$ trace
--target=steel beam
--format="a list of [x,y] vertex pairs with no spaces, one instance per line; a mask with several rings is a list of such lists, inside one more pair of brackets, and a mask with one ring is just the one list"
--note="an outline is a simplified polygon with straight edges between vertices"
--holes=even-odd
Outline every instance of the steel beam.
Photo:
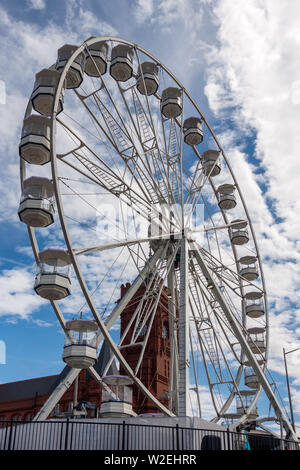
[[189,308],[188,285],[188,243],[185,237],[183,237],[181,242],[180,259],[180,286],[179,307],[178,330],[178,335],[179,339],[178,343],[179,356],[178,360],[179,370],[178,393],[178,416],[189,416],[190,412],[189,407],[189,372],[190,368],[189,351]]

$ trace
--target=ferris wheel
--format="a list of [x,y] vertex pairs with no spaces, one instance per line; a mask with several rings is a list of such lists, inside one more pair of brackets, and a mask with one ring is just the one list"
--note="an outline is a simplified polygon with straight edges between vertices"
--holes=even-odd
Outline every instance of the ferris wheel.
[[[138,388],[166,416],[205,415],[205,409],[210,408],[213,422],[232,420],[232,428],[257,416],[257,402],[262,388],[288,433],[294,433],[266,377],[268,353],[268,311],[263,270],[253,227],[239,183],[217,138],[197,104],[176,77],[150,53],[132,42],[117,37],[92,37],[79,46],[66,45],[59,49],[57,63],[37,73],[33,91],[26,110],[20,145],[20,156],[22,195],[18,215],[27,226],[37,266],[37,273],[34,286],[37,295],[49,300],[66,337],[63,359],[72,368],[35,418],[45,419],[81,370],[88,368],[100,385],[113,394],[94,368],[99,348],[104,340],[110,345],[112,360],[106,366],[105,376],[113,358]],[[168,400],[164,402],[152,394],[143,382],[140,370],[155,315],[163,297],[167,301],[168,321],[164,326],[164,339],[168,339],[170,366]],[[123,355],[130,330],[129,346],[139,346],[139,357],[135,367],[131,367]],[[135,299],[135,309],[125,332],[120,333],[120,315]],[[118,300],[120,281],[133,280],[125,295]],[[143,293],[137,300],[136,294],[142,286]]]

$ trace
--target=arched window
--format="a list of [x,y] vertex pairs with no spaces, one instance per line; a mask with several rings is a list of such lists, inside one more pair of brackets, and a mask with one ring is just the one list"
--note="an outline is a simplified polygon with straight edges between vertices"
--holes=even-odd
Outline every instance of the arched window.
[[163,323],[162,328],[162,337],[163,339],[167,339],[168,337],[168,327],[167,323]]
[[20,421],[22,420],[21,415],[18,415],[16,414],[12,416],[11,419],[12,421],[17,422],[15,421]]
[[6,416],[2,415],[0,417],[0,426],[7,421],[7,420]]

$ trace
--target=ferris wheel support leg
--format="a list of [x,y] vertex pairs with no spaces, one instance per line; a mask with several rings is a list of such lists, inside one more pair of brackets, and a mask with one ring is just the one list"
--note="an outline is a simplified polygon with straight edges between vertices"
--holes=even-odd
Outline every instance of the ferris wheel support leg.
[[179,367],[179,376],[178,387],[179,391],[178,402],[178,416],[189,416],[189,370],[190,366],[189,357],[189,309],[188,286],[188,243],[185,237],[183,237],[181,242],[180,259],[180,288],[179,311],[178,327],[179,361],[178,359]]
[[247,358],[270,402],[280,422],[282,422],[284,428],[290,438],[298,442],[298,438],[286,416],[271,387],[266,377],[264,372],[259,365],[255,356],[252,352],[240,326],[235,316],[228,305],[221,291],[215,282],[207,265],[199,248],[194,252],[198,263],[204,275],[207,279],[213,285],[213,289],[211,291],[215,298],[219,303],[228,321],[231,326],[232,330],[240,344],[243,351]]
[[169,397],[170,395],[169,404],[169,410],[176,410],[175,414],[177,414],[178,406],[178,390],[177,386],[179,373],[178,370],[178,348],[177,339],[176,316],[175,293],[174,272],[171,268],[168,275],[168,290],[170,297],[168,301],[169,319],[169,327],[170,335],[169,333],[170,343],[170,353],[171,361],[170,374]]
[[46,420],[51,412],[64,394],[67,391],[81,371],[81,369],[71,369],[66,376],[58,385],[44,404],[41,409],[36,415],[32,421],[41,421]]

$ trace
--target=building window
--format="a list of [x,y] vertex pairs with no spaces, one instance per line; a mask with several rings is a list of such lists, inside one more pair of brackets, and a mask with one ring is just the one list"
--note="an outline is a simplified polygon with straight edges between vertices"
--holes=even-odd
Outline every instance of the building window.
[[11,419],[12,421],[16,422],[17,421],[21,421],[22,419],[23,418],[19,415],[13,415]]

